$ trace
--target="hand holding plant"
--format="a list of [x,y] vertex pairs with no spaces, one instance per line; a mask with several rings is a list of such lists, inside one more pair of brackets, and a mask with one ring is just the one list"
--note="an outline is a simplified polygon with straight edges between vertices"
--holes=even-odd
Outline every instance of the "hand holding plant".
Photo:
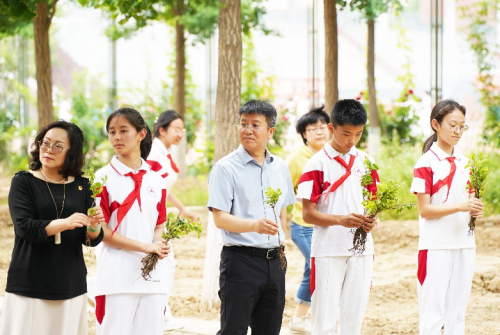
[[94,168],[92,165],[88,165],[90,166],[84,171],[89,177],[90,185],[90,189],[92,193],[91,197],[94,199],[93,203],[90,209],[88,209],[88,215],[90,216],[94,216],[95,214],[95,209],[93,208],[95,204],[95,197],[101,193],[102,193],[104,185],[105,184],[107,180],[107,176],[103,176],[105,177],[99,182],[95,182],[95,177]]
[[[487,178],[488,174],[488,169],[485,165],[488,159],[483,159],[483,155],[480,153],[480,155],[472,154],[471,158],[465,168],[470,168],[470,184],[467,184],[466,190],[474,189],[474,198],[481,199],[483,193],[485,182]],[[469,229],[468,235],[472,235],[474,231],[476,218],[471,215],[470,220],[468,225]]]
[[[202,224],[199,221],[199,217],[195,222],[190,218],[180,219],[180,212],[178,216],[172,212],[168,212],[167,219],[164,225],[165,229],[162,235],[163,240],[167,243],[173,239],[180,239],[180,237],[186,235],[191,232],[197,232],[199,239],[203,230]],[[142,260],[142,277],[146,280],[151,279],[151,273],[155,268],[159,258],[158,254],[152,253],[145,256]]]
[[[268,187],[265,192],[266,198],[265,203],[271,207],[275,218],[275,222],[278,223],[277,216],[275,210],[275,208],[279,199],[282,194],[280,187],[275,190],[270,187]],[[284,250],[284,248],[282,248],[279,229],[279,225],[278,228],[278,245],[279,243],[278,251],[278,255],[280,260],[281,266],[282,271],[286,268],[287,264],[285,255]]]
[[[377,190],[374,194],[366,188],[374,182],[372,175],[373,170],[378,170],[378,166],[365,157],[364,163],[366,170],[361,179],[361,185],[363,188],[363,200],[362,204],[365,209],[365,215],[369,218],[373,219],[380,213],[383,211],[394,209],[399,213],[406,209],[414,208],[416,204],[397,204],[399,197],[399,185],[394,181],[390,181],[386,183],[377,183]],[[349,250],[355,255],[362,255],[365,250],[365,246],[367,237],[367,233],[363,225],[354,231],[353,248]]]

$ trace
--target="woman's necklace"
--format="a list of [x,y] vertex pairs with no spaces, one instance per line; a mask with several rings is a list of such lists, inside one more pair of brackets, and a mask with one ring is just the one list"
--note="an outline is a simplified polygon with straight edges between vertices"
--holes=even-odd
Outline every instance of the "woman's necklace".
[[[46,184],[52,199],[55,206],[56,212],[56,218],[59,219],[60,219],[61,216],[64,208],[65,200],[65,185],[66,183],[63,184],[63,198],[61,210],[59,213],[58,208],[55,199],[52,193],[49,185],[46,179]],[[61,236],[60,232],[58,233],[56,233],[54,237],[55,243],[56,244],[60,244],[61,242]]]
[[46,179],[47,180],[53,183],[59,184],[63,182],[66,179],[64,178],[59,181],[54,181],[47,177],[43,171],[43,168],[40,168],[40,170],[42,174]]

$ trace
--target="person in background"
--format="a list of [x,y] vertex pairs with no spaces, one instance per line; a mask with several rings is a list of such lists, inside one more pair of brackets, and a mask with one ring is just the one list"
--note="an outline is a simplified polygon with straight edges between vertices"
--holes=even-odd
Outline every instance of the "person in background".
[[[289,329],[295,332],[309,334],[311,329],[307,316],[311,304],[310,281],[310,266],[311,246],[313,230],[314,225],[304,222],[302,215],[302,202],[297,200],[293,206],[292,217],[290,224],[291,238],[304,256],[305,262],[303,278],[295,299],[297,303],[294,314],[290,319],[289,325]],[[324,106],[316,108],[312,108],[297,121],[296,130],[301,137],[304,145],[293,152],[287,157],[285,161],[289,169],[295,193],[296,194],[300,178],[307,162],[314,154],[323,149],[329,138],[328,122],[330,124],[330,119],[328,115],[324,110]]]
[[30,153],[30,171],[23,171],[16,173],[12,180],[8,198],[9,208],[15,231],[15,242],[8,273],[6,290],[0,324],[0,334],[5,335],[20,334],[83,335],[87,334],[87,288],[86,279],[87,271],[83,254],[82,245],[94,247],[103,240],[103,232],[100,225],[104,220],[103,211],[98,207],[94,207],[95,215],[89,217],[86,212],[93,206],[93,200],[88,179],[83,177],[84,156],[83,152],[84,134],[77,125],[64,121],[56,121],[40,129],[36,137]]
[[474,234],[469,234],[468,224],[470,217],[481,218],[483,214],[483,205],[481,200],[474,197],[474,190],[470,187],[469,180],[470,169],[466,167],[468,159],[456,151],[455,147],[468,127],[465,123],[466,108],[452,100],[442,100],[435,105],[430,116],[430,123],[433,133],[423,145],[423,154],[418,160],[414,169],[414,178],[410,190],[417,195],[419,214],[419,232],[417,286],[420,316],[419,321],[420,334],[430,335],[441,334],[441,330],[444,325],[444,334],[465,334],[465,316],[472,285],[476,251]]
[[[171,203],[174,207],[178,209],[182,216],[191,218],[193,220],[197,219],[196,215],[184,206],[177,198],[171,190],[174,183],[177,179],[179,170],[172,157],[170,149],[172,145],[178,145],[185,133],[184,123],[182,117],[176,112],[172,110],[167,110],[161,114],[155,122],[154,135],[151,151],[146,161],[150,166],[152,170],[159,173],[163,179],[164,185],[167,191],[167,202]],[[174,318],[168,304],[170,294],[175,274],[175,259],[171,244],[170,254],[165,261],[167,265],[167,307],[165,315],[165,331],[183,328],[182,322]]]

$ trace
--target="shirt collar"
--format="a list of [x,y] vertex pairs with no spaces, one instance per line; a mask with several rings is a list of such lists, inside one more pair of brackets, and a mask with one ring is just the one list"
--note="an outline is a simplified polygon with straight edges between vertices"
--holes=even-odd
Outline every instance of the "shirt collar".
[[349,152],[344,155],[340,153],[332,147],[330,143],[328,141],[324,146],[323,150],[330,159],[334,159],[334,157],[339,156],[344,157],[348,154],[353,156],[357,156],[358,155],[358,151],[356,147],[354,146],[351,148]]
[[170,152],[169,150],[159,138],[155,137],[153,140],[153,145],[157,146],[162,154],[166,155],[170,154]]
[[[449,157],[451,157],[440,148],[437,144],[437,142],[433,142],[430,149],[429,149],[440,161],[445,160]],[[455,149],[453,152],[452,158],[453,157],[455,157],[456,160],[460,161],[460,157],[457,154]]]
[[117,156],[113,156],[113,157],[110,163],[111,167],[120,175],[124,175],[130,172],[135,173],[140,170],[142,170],[149,171],[150,169],[148,164],[145,160],[141,158],[141,165],[137,171],[135,171],[118,160]]
[[[243,164],[245,165],[252,161],[253,161],[258,164],[256,160],[245,150],[241,144],[240,144],[237,150],[237,152],[241,159]],[[273,162],[274,158],[267,148],[266,147],[265,156],[265,163],[269,163]]]

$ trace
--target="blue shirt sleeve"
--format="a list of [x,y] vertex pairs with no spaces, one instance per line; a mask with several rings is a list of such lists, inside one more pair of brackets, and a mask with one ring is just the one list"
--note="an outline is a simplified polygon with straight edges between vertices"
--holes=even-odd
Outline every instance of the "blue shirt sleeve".
[[234,198],[234,187],[232,179],[226,169],[220,164],[216,164],[212,169],[209,175],[208,179],[209,193],[209,197],[207,206],[210,211],[214,208],[231,214],[232,205]]
[[296,201],[293,185],[291,177],[289,170],[286,165],[283,173],[284,173],[286,181],[287,187],[286,197],[282,208],[285,208],[290,205],[293,205]]

